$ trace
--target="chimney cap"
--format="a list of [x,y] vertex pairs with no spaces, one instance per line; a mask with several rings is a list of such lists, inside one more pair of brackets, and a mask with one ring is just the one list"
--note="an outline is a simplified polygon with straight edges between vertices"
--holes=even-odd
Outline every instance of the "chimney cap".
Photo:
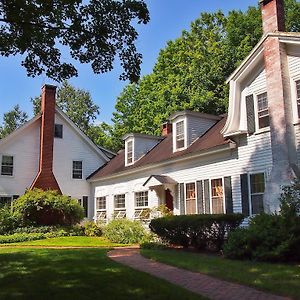
[[44,84],[42,88],[42,89],[46,89],[51,90],[49,89],[53,90],[56,90],[57,86],[48,84]]

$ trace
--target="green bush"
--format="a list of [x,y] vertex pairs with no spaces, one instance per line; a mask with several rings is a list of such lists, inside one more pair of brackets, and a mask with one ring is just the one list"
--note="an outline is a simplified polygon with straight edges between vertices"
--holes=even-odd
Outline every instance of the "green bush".
[[88,221],[84,223],[83,228],[84,233],[86,236],[90,236],[93,237],[98,236],[98,237],[102,236],[103,232],[103,230],[104,224],[98,222]]
[[300,182],[297,180],[289,186],[284,187],[280,199],[280,215],[275,214],[269,215],[263,213],[251,219],[248,228],[230,233],[228,240],[224,247],[224,254],[229,258],[258,260],[263,261],[300,261]]
[[29,233],[31,234],[23,233],[14,233],[16,234],[8,235],[4,235],[0,236],[0,244],[12,243],[23,242],[28,241],[46,239],[45,234],[41,233]]
[[163,250],[168,248],[166,244],[161,243],[157,242],[143,242],[144,243],[141,243],[140,247],[143,249],[160,250]]
[[115,243],[128,244],[140,243],[146,235],[146,232],[142,225],[139,221],[131,221],[127,219],[117,219],[113,220],[104,227],[103,233],[106,238]]
[[212,215],[206,214],[204,215],[188,215],[164,217],[151,220],[149,227],[156,234],[165,242],[176,245],[180,245],[185,247],[192,246],[201,249],[221,250],[226,237],[228,233],[240,225],[244,217],[240,214],[228,214]]
[[14,202],[13,207],[14,213],[21,219],[22,225],[72,225],[80,222],[84,217],[84,209],[79,205],[77,200],[71,199],[67,196],[61,195],[56,191],[49,190],[45,191],[39,189],[35,189],[25,193],[24,195],[20,197]]
[[12,212],[10,207],[9,206],[5,206],[0,208],[0,235],[6,234],[13,230],[17,227],[18,223],[18,218]]

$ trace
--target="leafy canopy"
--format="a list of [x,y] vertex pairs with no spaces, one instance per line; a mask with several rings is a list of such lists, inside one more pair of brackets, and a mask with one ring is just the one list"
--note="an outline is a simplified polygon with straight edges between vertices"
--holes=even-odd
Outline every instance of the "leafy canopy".
[[[112,70],[114,61],[117,56],[124,70],[120,77],[124,80],[137,81],[140,73],[141,55],[137,51],[134,43],[138,35],[131,21],[146,24],[149,20],[149,13],[144,0],[91,0],[87,1],[79,0],[56,0],[52,1],[34,0],[30,1],[4,0],[0,2],[0,55],[7,57],[13,55],[21,54],[24,58],[21,64],[27,69],[27,75],[32,77],[44,73],[50,78],[58,81],[79,75],[73,63],[74,60],[83,63],[91,64],[94,73],[98,74]],[[68,51],[70,58],[67,62],[65,56]]]

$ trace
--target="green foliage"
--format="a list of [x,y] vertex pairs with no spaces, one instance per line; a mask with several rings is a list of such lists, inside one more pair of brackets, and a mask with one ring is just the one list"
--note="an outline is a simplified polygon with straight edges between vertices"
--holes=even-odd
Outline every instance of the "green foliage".
[[18,224],[18,219],[12,212],[10,206],[7,206],[7,205],[3,207],[0,207],[0,235],[6,234],[16,228]]
[[14,212],[21,220],[23,225],[72,225],[81,221],[84,216],[83,208],[79,205],[77,199],[70,199],[68,196],[60,195],[55,191],[50,191],[52,190],[45,191],[38,189],[33,189],[35,190],[28,191],[14,202],[13,207]]
[[142,224],[138,221],[133,221],[126,219],[115,219],[110,222],[104,227],[104,231],[103,232],[105,237],[109,239],[111,241],[117,243],[125,244],[129,244],[140,243],[146,235],[145,229],[143,228]]
[[98,236],[99,238],[101,235],[102,237],[104,224],[99,222],[95,223],[94,221],[88,221],[84,223],[83,228],[85,236],[95,237]]
[[47,238],[53,235],[53,237],[60,236],[80,236],[84,235],[84,231],[82,227],[78,225],[73,225],[75,226],[35,226],[19,227],[15,229],[12,233],[28,233],[26,234],[35,233],[39,233],[46,234]]
[[[116,55],[124,71],[119,78],[124,80],[137,81],[140,73],[141,55],[137,51],[134,43],[138,35],[131,22],[146,24],[149,20],[149,13],[144,0],[115,1],[117,0],[76,1],[62,0],[53,2],[33,0],[29,2],[12,0],[0,2],[0,40],[1,48],[0,55],[7,56],[21,54],[25,56],[22,65],[27,69],[27,75],[32,77],[44,73],[49,78],[59,81],[78,75],[76,67],[72,63],[72,59],[82,63],[90,64],[95,74],[103,73],[112,70]],[[65,50],[69,50],[69,57],[62,54],[59,45],[63,45]]]
[[10,235],[6,235],[0,236],[0,244],[14,243],[27,241],[31,241],[36,240],[45,239],[45,234],[41,233],[17,233]]
[[24,112],[21,110],[19,105],[15,105],[12,110],[4,114],[3,119],[3,123],[0,127],[0,139],[1,139],[5,137],[21,126],[26,123],[28,119],[28,115]]
[[176,245],[180,245],[186,247],[193,246],[199,249],[203,249],[220,250],[222,247],[228,233],[240,225],[244,217],[240,214],[222,214],[218,215],[192,215],[172,216],[161,218],[151,220],[149,227],[156,234],[165,242]]
[[296,179],[291,185],[283,187],[283,191],[280,198],[280,214],[286,218],[290,218],[292,219],[296,216],[300,216],[300,180]]
[[140,249],[144,249],[161,250],[166,249],[168,248],[166,244],[158,242],[144,242],[142,243],[141,243],[140,247],[142,248]]

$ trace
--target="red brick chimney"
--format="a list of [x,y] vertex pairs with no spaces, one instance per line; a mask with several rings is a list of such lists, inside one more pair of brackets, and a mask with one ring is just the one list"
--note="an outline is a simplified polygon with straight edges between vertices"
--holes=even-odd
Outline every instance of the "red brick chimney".
[[[266,184],[266,188],[264,196],[264,208],[266,212],[271,212],[278,211],[279,207],[279,198],[282,186],[290,183],[291,181],[299,171],[297,165],[297,157],[294,128],[293,123],[292,112],[291,91],[287,56],[285,44],[281,43],[278,36],[272,34],[267,36],[263,44],[264,50],[264,57],[266,76],[268,104],[269,111],[272,158],[273,165],[271,171],[270,176]],[[284,4],[283,0],[261,0],[262,17],[264,34],[269,34],[278,31],[284,30]]]
[[172,124],[170,122],[166,122],[162,124],[162,136],[165,136],[172,132]]
[[55,112],[55,108],[56,100],[55,102],[56,87],[51,85],[44,85],[42,89],[42,99],[41,108],[42,116],[40,132],[40,150],[39,167],[39,171],[30,188],[31,189],[35,188],[39,188],[45,190],[49,189],[56,190],[61,193],[60,188],[53,173],[53,148],[54,140]]

